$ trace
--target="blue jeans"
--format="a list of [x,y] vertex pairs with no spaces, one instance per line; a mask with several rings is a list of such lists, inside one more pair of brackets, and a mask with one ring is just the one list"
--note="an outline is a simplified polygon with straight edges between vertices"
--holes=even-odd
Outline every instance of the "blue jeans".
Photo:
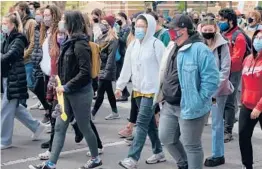
[[[180,107],[172,105],[166,102],[165,103],[161,111],[159,127],[159,135],[160,139],[167,149],[171,156],[176,160],[178,167],[185,167],[188,163],[188,169],[203,169],[203,159],[204,155],[202,145],[201,139],[204,127],[205,121],[208,115],[208,114],[196,119],[187,120],[180,118],[180,111],[181,113]],[[179,138],[181,134],[181,139]]]
[[30,62],[30,63],[25,64],[26,76],[27,84],[28,88],[33,88],[34,82],[32,74],[33,70],[33,63]]
[[213,104],[211,108],[212,116],[212,157],[220,157],[224,156],[224,127],[223,114],[225,106],[226,100],[227,100],[227,96],[221,96],[216,98],[216,104]]
[[234,87],[235,90],[234,91],[231,95],[228,96],[225,107],[224,111],[225,127],[225,131],[226,133],[230,133],[232,134],[233,127],[234,125],[236,110],[236,103],[238,88],[240,83],[241,75],[241,71],[239,72],[232,72],[230,75],[230,81]]
[[2,99],[1,112],[1,144],[4,145],[11,145],[12,143],[12,137],[13,133],[14,121],[15,118],[25,125],[28,128],[34,133],[37,129],[41,123],[37,120],[33,119],[32,115],[28,112],[26,108],[18,103],[19,101],[16,99],[8,100],[7,97],[7,78],[3,78],[3,82],[2,80],[4,90],[4,94]]
[[134,137],[134,139],[131,146],[129,150],[128,156],[137,161],[140,159],[140,156],[146,140],[147,134],[148,134],[152,144],[153,154],[157,154],[162,152],[162,148],[161,143],[158,136],[158,130],[156,124],[154,113],[152,106],[153,102],[153,98],[139,97],[137,99],[136,97],[137,104],[139,108],[139,112],[136,123],[137,125],[136,129],[136,133]]

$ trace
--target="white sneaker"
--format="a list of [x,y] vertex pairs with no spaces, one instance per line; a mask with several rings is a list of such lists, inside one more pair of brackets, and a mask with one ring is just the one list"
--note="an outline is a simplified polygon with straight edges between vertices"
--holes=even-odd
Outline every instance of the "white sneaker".
[[42,133],[46,130],[46,126],[40,122],[39,126],[36,131],[32,136],[32,140],[34,141],[38,140],[41,134],[44,134]]
[[109,120],[120,119],[120,115],[117,113],[112,113],[104,118],[106,119],[104,120]]
[[42,160],[48,160],[50,158],[51,154],[51,152],[47,150],[47,151],[38,155],[39,159]]
[[2,145],[1,143],[1,150],[7,149],[12,147],[12,145]]
[[31,98],[33,99],[37,99],[37,96],[35,95]]
[[131,158],[125,158],[125,159],[119,162],[119,165],[125,168],[126,169],[137,169],[137,161],[136,161]]
[[38,109],[41,110],[45,110],[42,104],[40,102],[40,105]]
[[39,108],[41,104],[41,102],[39,101],[34,105],[29,107],[30,110],[36,109],[40,109]]
[[91,112],[91,120],[94,121],[95,121],[95,117]]
[[46,133],[51,133],[51,129],[52,129],[51,123],[50,123],[46,125]]
[[165,156],[163,152],[160,152],[162,153],[152,155],[151,157],[146,160],[146,164],[154,164],[162,162],[165,162],[166,161]]
[[[103,154],[104,149],[103,148],[101,149],[98,148],[98,153],[99,155]],[[89,150],[86,155],[89,157],[91,157],[91,152]]]

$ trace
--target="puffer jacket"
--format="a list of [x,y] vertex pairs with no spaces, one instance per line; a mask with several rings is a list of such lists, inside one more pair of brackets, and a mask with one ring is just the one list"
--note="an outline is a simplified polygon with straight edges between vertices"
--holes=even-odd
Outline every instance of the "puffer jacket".
[[34,43],[34,48],[32,53],[31,58],[33,65],[33,74],[32,74],[34,78],[43,77],[43,73],[40,66],[40,63],[42,59],[43,55],[42,47],[40,45],[40,35],[39,26],[36,26],[35,30],[34,39],[35,40]]
[[9,36],[5,39],[2,45],[1,52],[1,64],[7,66],[4,66],[0,71],[5,73],[2,76],[6,78],[7,76],[7,98],[8,100],[17,99],[27,99],[28,97],[26,76],[24,62],[23,63],[24,50],[28,45],[28,41],[24,35],[15,31],[12,31]]
[[[106,35],[103,35],[103,37],[100,37],[98,41],[100,42],[98,42],[100,45],[101,51],[100,50],[101,66],[99,75],[99,79],[107,80],[111,81],[115,81],[116,79],[116,62],[115,57],[116,53],[119,43],[117,39],[107,42],[103,41],[106,37]],[[101,43],[102,44],[104,45],[101,46]]]

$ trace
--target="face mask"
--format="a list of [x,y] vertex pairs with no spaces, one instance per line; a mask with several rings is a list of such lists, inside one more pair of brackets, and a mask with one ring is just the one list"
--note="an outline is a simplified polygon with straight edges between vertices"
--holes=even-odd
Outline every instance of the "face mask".
[[262,51],[262,39],[255,38],[253,44],[254,47],[257,52],[258,52]]
[[115,22],[120,26],[122,26],[122,24],[123,24],[121,20],[119,20]]
[[228,30],[229,28],[229,24],[226,22],[219,22],[218,24],[221,31],[224,32]]
[[254,22],[254,19],[250,18],[248,18],[248,22],[249,24]]
[[9,34],[9,30],[7,26],[6,25],[2,25],[2,32],[5,34]]
[[49,17],[44,17],[44,22],[45,26],[50,27],[52,23],[52,19],[51,16]]
[[183,34],[177,33],[181,30],[179,28],[178,30],[174,30],[175,32],[176,37],[175,40],[179,39],[182,35],[183,37]]
[[99,22],[98,18],[93,18],[94,23],[98,23]]
[[103,24],[101,24],[100,27],[102,34],[106,34],[109,30],[108,26],[107,26]]
[[37,23],[41,23],[43,19],[44,18],[40,15],[36,15],[35,18],[35,19]]
[[60,46],[65,40],[65,35],[58,35],[57,38],[57,42]]
[[209,40],[210,39],[214,39],[216,33],[202,33],[202,35],[205,39]]
[[58,24],[58,28],[60,32],[65,32],[66,31],[65,24],[63,21],[60,21]]
[[193,19],[194,23],[197,24],[198,24],[199,20],[200,19]]
[[32,15],[34,18],[35,14],[34,10],[30,10],[31,15]]
[[145,36],[145,32],[143,28],[135,28],[135,36],[137,39],[142,40]]

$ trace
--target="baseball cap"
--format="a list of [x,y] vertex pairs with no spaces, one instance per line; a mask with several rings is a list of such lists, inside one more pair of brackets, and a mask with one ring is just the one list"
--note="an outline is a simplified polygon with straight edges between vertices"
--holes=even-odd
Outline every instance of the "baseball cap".
[[180,28],[186,28],[190,30],[194,29],[193,21],[192,20],[188,15],[182,14],[177,14],[171,21],[168,25],[169,28],[173,28],[177,27]]

